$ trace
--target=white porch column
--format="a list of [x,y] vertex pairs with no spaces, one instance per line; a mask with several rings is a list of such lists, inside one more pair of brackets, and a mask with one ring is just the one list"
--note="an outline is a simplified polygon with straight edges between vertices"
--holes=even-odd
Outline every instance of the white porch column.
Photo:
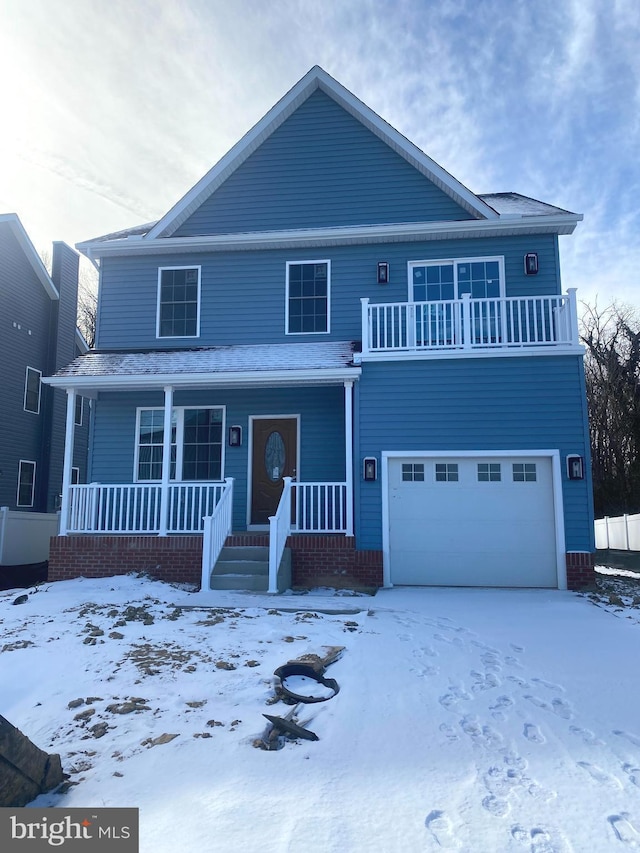
[[159,536],[166,536],[168,529],[169,499],[170,472],[171,470],[171,436],[173,401],[173,386],[165,386],[164,391],[164,417],[162,471],[161,488],[160,519]]
[[76,393],[75,389],[67,389],[67,401],[64,456],[62,486],[62,495],[59,531],[59,536],[66,536],[69,524],[70,492],[73,458],[75,423],[75,409]]
[[353,380],[346,380],[344,383],[345,399],[345,456],[346,478],[346,536],[354,536],[354,511],[353,500],[354,496],[353,471],[353,388],[354,384]]

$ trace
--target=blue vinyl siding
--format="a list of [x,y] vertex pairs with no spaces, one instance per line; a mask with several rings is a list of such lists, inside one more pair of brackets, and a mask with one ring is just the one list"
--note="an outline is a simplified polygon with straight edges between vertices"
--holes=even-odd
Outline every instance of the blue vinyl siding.
[[[365,456],[376,456],[379,460],[382,451],[559,449],[561,457],[567,550],[590,551],[594,550],[590,471],[585,481],[567,481],[564,459],[567,454],[576,453],[589,458],[581,357],[537,357],[401,362],[365,365],[360,382],[356,384],[358,399],[356,458],[356,470]],[[358,547],[364,549],[380,549],[382,545],[381,505],[381,482],[363,483],[361,476],[356,478]]]
[[401,222],[469,219],[473,217],[325,93],[316,91],[226,180],[176,232],[175,236],[186,236],[251,231]]
[[[314,249],[231,251],[173,256],[136,256],[104,259],[102,265],[98,349],[182,348],[197,345],[205,346],[317,340],[316,336],[285,336],[286,262],[325,259],[331,260],[331,331],[323,340],[359,340],[361,336],[361,297],[368,297],[373,302],[404,302],[408,299],[407,264],[412,261],[503,255],[505,259],[506,296],[555,294],[561,292],[557,260],[557,238],[553,235],[361,245]],[[200,338],[156,339],[158,267],[170,265],[202,266]],[[523,255],[535,250],[539,254],[540,272],[535,276],[524,276]],[[377,285],[377,263],[382,260],[390,263],[389,284]]]
[[[246,523],[246,511],[250,415],[300,415],[300,468],[297,476],[300,481],[345,481],[344,432],[344,388],[336,386],[315,388],[184,391],[174,394],[174,406],[226,406],[226,417],[224,441],[225,477],[234,477],[234,530],[244,530]],[[101,394],[96,406],[92,462],[90,479],[94,482],[113,483],[129,483],[134,481],[134,464],[136,433],[136,407],[162,407],[164,400],[162,392]],[[238,449],[227,446],[227,430],[230,425],[242,425],[243,443]]]

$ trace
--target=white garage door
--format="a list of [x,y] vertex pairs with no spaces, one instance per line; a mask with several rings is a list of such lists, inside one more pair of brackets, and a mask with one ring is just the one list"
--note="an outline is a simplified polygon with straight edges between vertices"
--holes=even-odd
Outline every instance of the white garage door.
[[557,587],[555,521],[551,459],[547,457],[452,457],[393,458],[389,460],[389,558],[391,583],[411,585]]

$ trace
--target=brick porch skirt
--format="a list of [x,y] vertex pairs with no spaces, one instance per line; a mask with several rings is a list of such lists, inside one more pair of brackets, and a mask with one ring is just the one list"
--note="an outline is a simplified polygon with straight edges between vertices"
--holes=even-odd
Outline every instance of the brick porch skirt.
[[[69,579],[83,576],[92,578],[126,574],[132,572],[142,572],[160,580],[201,584],[202,536],[150,536],[116,535],[103,536],[80,535],[51,538],[48,579],[52,581]],[[292,550],[292,580],[295,587],[328,586],[346,588],[377,587],[382,585],[382,553],[378,551],[356,551],[354,537],[331,535],[290,536],[286,545]],[[227,545],[268,545],[268,536],[248,533],[233,535],[227,539]]]
[[[52,581],[69,579],[82,576],[94,578],[142,572],[160,580],[201,584],[202,536],[87,536],[52,537],[50,548],[48,579]],[[298,535],[289,537],[287,545],[292,550],[292,581],[294,587],[327,586],[337,588],[369,588],[383,586],[382,551],[356,551],[354,538],[336,535]],[[566,557],[568,589],[578,590],[595,584],[595,555],[587,552],[567,552]],[[228,545],[268,545],[268,535],[246,533],[233,535],[226,540]]]

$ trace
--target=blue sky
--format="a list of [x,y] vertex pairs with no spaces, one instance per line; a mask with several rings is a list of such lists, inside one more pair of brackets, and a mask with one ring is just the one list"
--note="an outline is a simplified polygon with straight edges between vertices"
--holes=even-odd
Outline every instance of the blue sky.
[[0,77],[3,130],[0,134],[0,212],[17,212],[39,250],[58,239],[73,243],[160,217],[315,63],[321,66],[474,192],[518,191],[585,215],[574,236],[561,238],[564,289],[577,286],[579,298],[604,306],[616,299],[640,306],[640,11],[636,0],[271,0],[0,0]]

